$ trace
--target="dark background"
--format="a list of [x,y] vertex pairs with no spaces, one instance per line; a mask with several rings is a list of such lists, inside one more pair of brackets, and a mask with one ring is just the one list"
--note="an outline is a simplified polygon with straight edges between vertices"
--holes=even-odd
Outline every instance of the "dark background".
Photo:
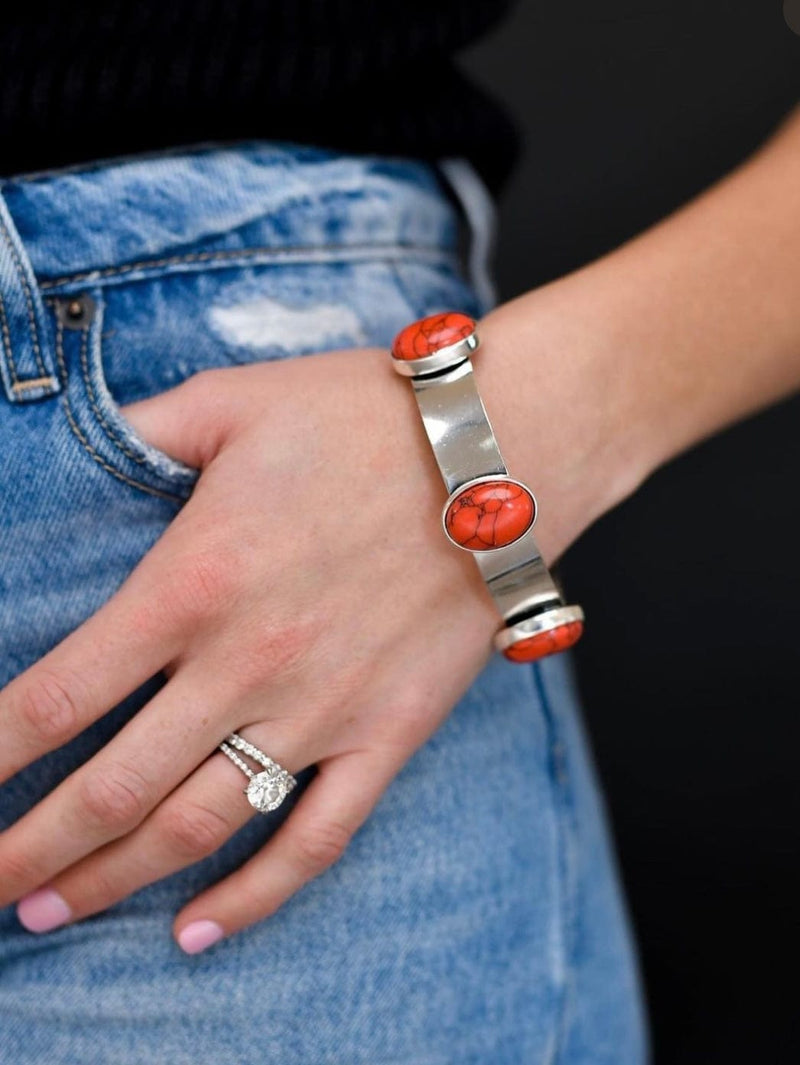
[[[590,623],[576,654],[588,721],[611,812],[644,968],[658,1065],[781,1065],[800,1061],[797,1007],[800,879],[798,796],[800,595],[799,400],[793,399],[701,445],[655,474],[636,496],[590,529],[563,559],[562,576],[570,596],[584,605]],[[525,155],[503,196],[497,270],[503,299],[560,275],[617,245],[711,183],[759,144],[800,96],[800,38],[786,26],[780,0],[615,0],[611,2],[522,0],[496,33],[462,58],[475,77],[508,103],[524,132]]]

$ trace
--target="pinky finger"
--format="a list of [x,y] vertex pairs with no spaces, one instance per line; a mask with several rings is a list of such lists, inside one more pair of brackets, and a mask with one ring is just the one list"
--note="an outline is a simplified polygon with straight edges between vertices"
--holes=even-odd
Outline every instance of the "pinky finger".
[[301,797],[291,815],[264,847],[232,874],[194,898],[176,917],[174,929],[178,944],[186,953],[197,953],[213,943],[271,915],[305,884],[334,863],[345,851],[353,835],[369,815],[400,767],[395,758],[358,751],[334,757],[318,764],[318,772]]

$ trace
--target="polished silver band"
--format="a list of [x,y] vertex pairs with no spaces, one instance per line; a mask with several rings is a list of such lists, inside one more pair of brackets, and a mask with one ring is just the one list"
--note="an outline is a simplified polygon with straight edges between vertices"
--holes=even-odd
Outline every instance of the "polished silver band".
[[[490,475],[508,476],[508,472],[483,403],[477,389],[471,360],[465,357],[458,365],[435,376],[413,378],[412,384],[426,431],[447,489],[451,494],[466,483]],[[504,619],[560,597],[530,529],[507,547],[472,554]]]
[[[251,805],[261,813],[267,813],[279,807],[285,798],[296,785],[297,781],[291,774],[259,749],[235,732],[230,735],[218,746],[238,768],[250,779],[244,791]],[[262,772],[255,772],[232,748],[236,748],[249,756],[265,768]]]
[[[502,479],[522,484],[509,475],[488,416],[477,388],[470,356],[479,346],[477,332],[473,333],[428,355],[413,359],[392,358],[393,366],[398,373],[410,379],[426,433],[449,495],[443,514],[458,491],[474,482]],[[470,550],[505,623],[495,636],[495,647],[507,655],[511,645],[562,625],[584,621],[580,607],[567,607],[533,537],[533,521],[526,531],[511,543],[488,550]]]
[[[466,483],[490,475],[509,475],[483,403],[476,386],[471,359],[465,357],[456,366],[432,376],[413,377],[412,384],[424,425],[447,490],[451,494]],[[473,556],[503,618],[507,620],[515,615],[527,612],[544,603],[560,601],[560,594],[529,530],[513,543],[491,551],[474,552]]]

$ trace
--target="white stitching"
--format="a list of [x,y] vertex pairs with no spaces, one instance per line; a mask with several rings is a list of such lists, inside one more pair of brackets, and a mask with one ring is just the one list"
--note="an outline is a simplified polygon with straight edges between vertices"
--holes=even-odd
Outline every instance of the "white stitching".
[[81,331],[80,359],[83,377],[89,401],[98,421],[108,437],[114,445],[118,447],[120,451],[133,461],[141,465],[145,463],[145,459],[131,451],[108,423],[97,403],[90,374],[88,360],[88,340],[91,324],[87,324]]
[[25,272],[24,267],[20,259],[17,249],[3,217],[0,214],[0,223],[18,270],[20,279],[24,290],[28,312],[29,321],[32,335],[32,344],[38,368],[42,376],[46,375],[47,371],[41,356],[31,290]]
[[46,387],[50,388],[56,384],[56,379],[52,376],[47,376],[17,381],[12,384],[12,391],[21,392],[30,389],[42,387]]
[[8,358],[9,368],[12,380],[12,387],[15,388],[19,385],[19,379],[14,361],[10,332],[3,297],[0,293],[0,324]]
[[153,488],[130,478],[103,460],[86,438],[76,421],[69,402],[68,393],[68,376],[63,351],[63,324],[59,321],[56,327],[56,354],[62,378],[62,399],[67,419],[73,433],[89,456],[111,475],[123,482],[147,493],[172,502],[184,503],[185,499],[178,495]]

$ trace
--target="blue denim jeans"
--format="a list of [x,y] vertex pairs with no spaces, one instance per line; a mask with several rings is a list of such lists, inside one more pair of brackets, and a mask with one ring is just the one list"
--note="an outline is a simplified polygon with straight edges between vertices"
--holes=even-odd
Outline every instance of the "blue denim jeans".
[[[593,768],[584,738],[569,655],[521,666],[495,654],[445,722],[401,771],[342,859],[269,918],[198,956],[184,955],[171,938],[171,917],[200,889],[224,876],[263,845],[290,811],[312,768],[278,813],[253,819],[214,855],[143,890],[96,916],[37,937],[20,927],[13,906],[0,911],[0,1064],[5,1065],[247,1065],[540,1065],[642,1065],[647,1056],[641,992],[627,919]],[[441,168],[410,159],[349,156],[290,144],[248,143],[120,159],[0,182],[0,687],[37,660],[111,596],[191,495],[198,474],[145,442],[120,413],[120,406],[166,389],[200,370],[360,345],[386,345],[408,321],[447,307],[481,315],[490,299],[474,250],[487,235],[487,206],[473,175],[445,181]],[[164,681],[159,675],[73,740],[0,786],[0,828],[6,828],[107,742]]]

